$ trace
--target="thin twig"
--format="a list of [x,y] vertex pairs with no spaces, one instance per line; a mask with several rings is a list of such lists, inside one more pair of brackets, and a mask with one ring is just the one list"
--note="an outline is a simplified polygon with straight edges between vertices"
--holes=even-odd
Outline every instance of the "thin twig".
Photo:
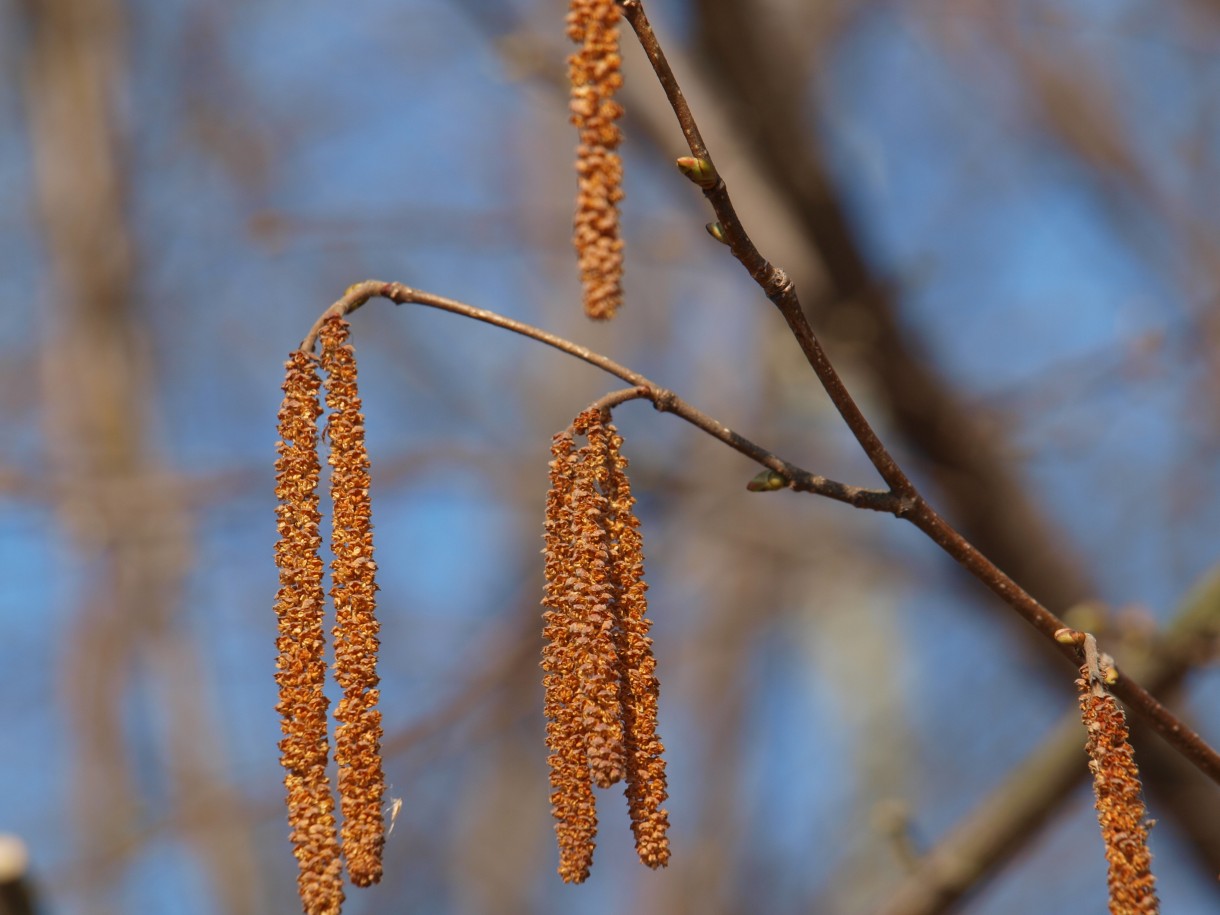
[[[1055,641],[1054,634],[1066,625],[1003,572],[930,507],[924,499],[920,498],[907,518],[1049,640],[1074,666],[1079,664],[1076,648]],[[1109,689],[1172,746],[1216,783],[1220,785],[1220,754],[1137,682],[1119,671],[1117,680]]]
[[[713,185],[703,190],[720,223],[730,250],[781,313],[812,368],[841,416],[882,478],[895,493],[914,498],[919,494],[880,440],[856,404],[826,355],[805,316],[794,284],[785,272],[771,264],[757,249],[736,213],[723,179],[718,178]],[[669,100],[693,156],[712,162],[692,113],[639,0],[626,0],[621,5],[626,18],[633,28]]]
[[618,390],[602,396],[589,405],[589,409],[599,409],[603,414],[607,414],[619,405],[634,399],[649,398],[650,389],[646,387],[635,387]]
[[[935,513],[911,486],[912,495],[878,491],[841,483],[812,473],[786,461],[721,424],[642,375],[590,349],[536,327],[472,305],[396,283],[370,280],[354,284],[322,314],[302,343],[301,350],[310,354],[323,321],[334,314],[346,315],[376,296],[401,304],[419,304],[471,318],[533,339],[587,362],[631,384],[638,392],[625,399],[648,398],[657,410],[674,414],[764,467],[783,475],[789,489],[827,497],[862,509],[884,512],[910,520],[1047,637],[1076,665],[1075,649],[1055,642],[1054,633],[1066,625],[1030,596]],[[1110,689],[1178,751],[1220,785],[1220,754],[1131,678],[1122,674]]]
[[[826,355],[804,313],[794,285],[786,273],[768,262],[759,252],[736,214],[723,179],[717,176],[713,185],[702,189],[716,215],[729,248],[765,294],[776,305],[818,379],[874,467],[896,495],[901,495],[905,510],[895,515],[908,519],[1027,620],[1075,664],[1075,649],[1054,642],[1054,633],[1065,625],[968,542],[928,504],[876,435]],[[1134,681],[1122,676],[1111,690],[1204,773],[1220,785],[1220,755]],[[639,0],[621,0],[622,11],[634,30],[671,105],[693,156],[714,165],[693,115]]]
[[[945,834],[879,907],[873,915],[936,915],[947,910],[969,893],[974,893],[1006,861],[1020,851],[1037,832],[1065,804],[1075,788],[1089,775],[1081,763],[1080,714],[1075,708],[1066,714],[1039,747],[1018,763],[988,797]],[[1147,655],[1132,662],[1142,679],[1159,692],[1173,692],[1201,654],[1210,653],[1220,630],[1220,569],[1215,569],[1193,588]]]
[[896,494],[842,483],[810,472],[786,461],[725,426],[646,377],[588,348],[533,326],[469,304],[409,287],[400,283],[369,280],[354,284],[320,316],[302,342],[300,349],[307,354],[311,353],[323,322],[332,315],[347,315],[373,298],[384,298],[399,304],[417,304],[446,311],[489,324],[538,341],[584,361],[642,390],[638,396],[649,400],[658,411],[672,413],[759,464],[783,476],[789,489],[819,495],[860,508],[903,516],[911,509],[910,500]]

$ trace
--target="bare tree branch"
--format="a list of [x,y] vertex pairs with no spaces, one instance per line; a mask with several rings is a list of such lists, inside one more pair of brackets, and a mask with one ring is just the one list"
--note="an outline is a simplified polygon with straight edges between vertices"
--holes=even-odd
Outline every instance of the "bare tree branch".
[[[878,492],[832,481],[788,463],[731,430],[643,376],[583,346],[497,313],[396,283],[370,280],[351,285],[343,296],[324,312],[302,342],[301,351],[311,352],[321,324],[332,315],[347,315],[374,297],[383,297],[400,304],[415,303],[454,313],[526,336],[594,365],[640,388],[657,409],[676,415],[788,480],[789,488],[821,495],[861,508],[887,512],[912,522],[1047,638],[1075,666],[1076,650],[1055,640],[1055,633],[1067,626],[1020,587],[974,547],[933,510],[896,466],[889,472],[908,489],[903,492]],[[1129,676],[1121,675],[1111,690],[1204,773],[1220,784],[1220,755]],[[891,459],[860,414],[863,425],[858,434],[877,466]],[[851,410],[856,408],[829,362],[817,347],[810,362],[822,354],[818,370],[831,376]],[[786,281],[777,292],[781,309],[790,303],[798,315],[800,306],[791,283]],[[714,190],[727,202],[727,192],[720,181]],[[749,244],[742,228],[735,230],[740,244]],[[816,339],[806,325],[803,331],[814,345]],[[730,219],[732,211],[725,207],[723,215]],[[627,6],[638,6],[635,0],[629,0]]]

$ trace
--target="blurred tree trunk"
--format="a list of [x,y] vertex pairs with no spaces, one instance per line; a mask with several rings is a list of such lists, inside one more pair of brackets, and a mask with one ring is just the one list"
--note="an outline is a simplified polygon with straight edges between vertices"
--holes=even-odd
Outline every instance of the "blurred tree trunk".
[[[130,738],[151,743],[180,814],[172,819],[189,829],[189,809],[202,810],[224,796],[216,775],[219,744],[196,649],[176,619],[182,588],[193,564],[192,519],[182,502],[181,482],[172,478],[150,442],[148,420],[156,402],[136,279],[135,247],[129,227],[123,165],[131,161],[120,116],[125,81],[124,10],[119,0],[40,0],[23,5],[30,41],[23,66],[37,196],[48,265],[41,368],[47,461],[60,519],[76,547],[85,578],[63,656],[67,710],[76,742],[72,831],[87,875],[116,866],[139,847],[147,777],[137,778]],[[225,912],[255,914],[255,849],[240,818],[230,818],[189,835],[201,856]],[[121,901],[86,875],[84,887],[94,912],[123,910]],[[129,702],[139,695],[155,713],[132,726]]]

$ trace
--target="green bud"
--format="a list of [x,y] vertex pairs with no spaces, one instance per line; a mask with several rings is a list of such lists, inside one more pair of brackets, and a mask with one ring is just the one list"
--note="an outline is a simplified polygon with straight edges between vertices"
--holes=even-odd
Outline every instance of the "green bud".
[[759,473],[748,482],[747,487],[748,491],[757,492],[775,491],[784,488],[788,482],[784,476],[773,470],[766,470]]
[[676,162],[677,166],[684,176],[701,188],[706,190],[715,186],[719,180],[719,176],[713,164],[708,159],[690,156],[677,158]]
[[1054,634],[1055,640],[1061,644],[1078,646],[1082,645],[1085,639],[1085,633],[1067,627],[1056,630]]
[[728,245],[729,243],[723,227],[718,221],[706,224],[705,228],[710,236],[723,244]]

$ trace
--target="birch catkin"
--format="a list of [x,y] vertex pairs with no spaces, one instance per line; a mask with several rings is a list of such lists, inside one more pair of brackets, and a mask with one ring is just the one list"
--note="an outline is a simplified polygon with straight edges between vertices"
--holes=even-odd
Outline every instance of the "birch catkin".
[[[593,784],[604,788],[624,780],[639,859],[652,868],[669,861],[667,812],[660,807],[667,795],[663,748],[656,732],[658,684],[648,631],[643,573],[643,550],[621,450],[622,439],[596,408],[578,415],[570,431],[554,437],[544,533],[546,564],[543,667],[553,810],[560,856],[559,872],[565,881],[581,882],[589,875],[597,826]],[[584,435],[588,443],[577,450],[573,435]]]
[[276,598],[279,703],[283,736],[280,745],[291,839],[299,870],[298,888],[306,915],[338,915],[344,898],[333,802],[326,770],[328,760],[327,719],[329,705],[322,688],[325,680],[323,564],[318,553],[320,545],[317,487],[320,474],[317,430],[319,383],[313,359],[297,351],[287,361],[283,403],[278,416],[277,475],[277,527],[279,537],[275,551],[280,583]]
[[347,342],[349,326],[341,317],[326,320],[321,333],[322,365],[326,373],[327,432],[330,445],[332,508],[332,595],[336,613],[334,633],[336,679],[343,692],[336,711],[336,758],[343,825],[342,830],[343,854],[351,881],[359,887],[380,881],[385,837],[382,810],[385,787],[380,750],[382,733],[377,670],[379,624],[374,612],[376,588],[371,519],[369,461],[365,445],[364,422],[357,386],[357,368],[353,349]]
[[661,806],[667,798],[667,780],[663,746],[657,732],[659,689],[648,619],[643,544],[626,469],[628,462],[621,452],[623,440],[612,424],[606,426],[605,468],[609,508],[608,523],[611,545],[611,565],[619,619],[620,656],[623,670],[622,703],[626,741],[626,793],[637,852],[642,862],[654,868],[666,865],[669,859],[668,814]]
[[1087,663],[1081,668],[1080,705],[1087,734],[1086,750],[1089,756],[1099,823],[1106,851],[1111,915],[1150,915],[1159,911],[1148,843],[1148,828],[1140,781],[1124,713],[1113,695],[1091,673]]
[[553,441],[544,531],[545,548],[544,635],[543,667],[552,810],[560,859],[558,871],[564,882],[583,882],[590,872],[597,829],[597,817],[586,744],[580,714],[580,645],[574,608],[568,596],[571,585],[578,580],[574,543],[575,514],[573,504],[575,454],[571,434],[560,434]]
[[614,0],[571,0],[567,20],[567,34],[580,48],[569,58],[570,118],[579,135],[576,160],[578,184],[573,240],[577,253],[586,314],[595,321],[613,318],[622,301],[623,250],[618,206],[623,197],[621,159],[616,151],[622,140],[618,122],[624,111],[614,97],[622,82],[617,23],[621,14]]

